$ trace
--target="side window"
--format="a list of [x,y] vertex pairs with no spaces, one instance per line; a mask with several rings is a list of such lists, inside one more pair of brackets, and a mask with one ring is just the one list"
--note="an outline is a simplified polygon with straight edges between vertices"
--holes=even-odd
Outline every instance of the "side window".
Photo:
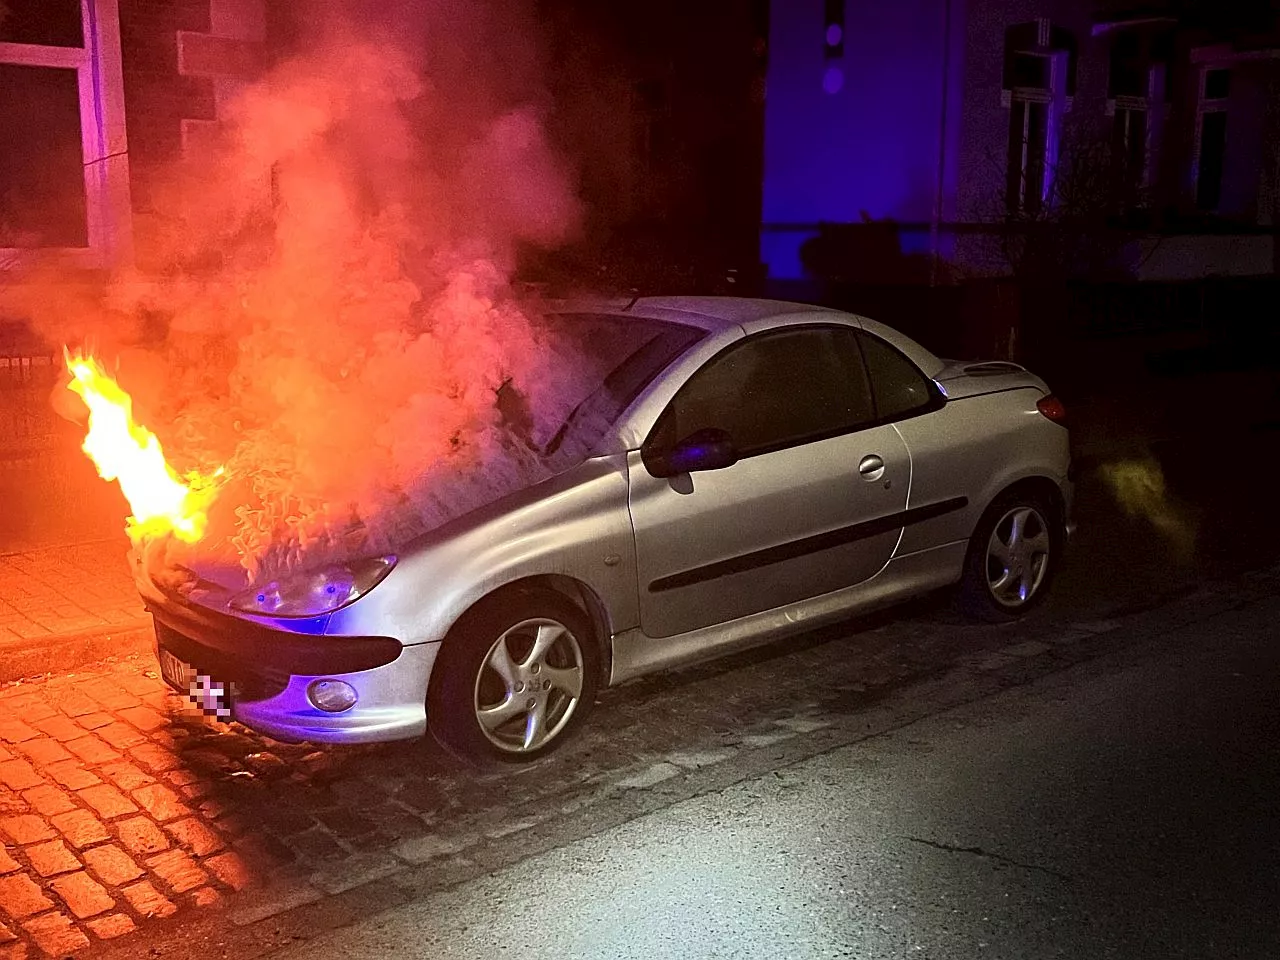
[[934,395],[928,381],[915,365],[895,348],[877,337],[863,332],[859,337],[867,370],[872,384],[878,419],[882,421],[896,419],[927,408],[934,403]]
[[730,434],[741,458],[850,431],[875,419],[874,407],[853,329],[826,327],[806,327],[765,334],[733,346],[709,362],[682,387],[660,419],[647,445],[665,450],[698,431],[714,427]]

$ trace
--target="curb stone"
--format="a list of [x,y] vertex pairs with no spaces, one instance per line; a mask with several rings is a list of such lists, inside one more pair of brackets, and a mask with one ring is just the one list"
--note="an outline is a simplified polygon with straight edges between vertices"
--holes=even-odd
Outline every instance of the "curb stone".
[[72,633],[46,635],[0,645],[0,684],[52,673],[65,674],[86,665],[110,658],[151,652],[154,645],[154,631],[149,615],[126,623],[99,626]]

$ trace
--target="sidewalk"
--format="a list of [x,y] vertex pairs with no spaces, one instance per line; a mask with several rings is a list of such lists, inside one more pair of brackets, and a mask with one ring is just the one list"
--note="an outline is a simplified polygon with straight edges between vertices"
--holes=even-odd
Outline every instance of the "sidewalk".
[[51,546],[24,552],[0,554],[0,682],[47,672],[61,672],[109,656],[148,650],[151,641],[150,624],[131,578],[127,561],[128,542],[123,532],[116,538],[75,545]]
[[79,672],[0,686],[0,960],[34,960],[41,955],[64,957],[190,907],[210,907],[249,883],[249,875],[269,876],[277,862],[252,839],[237,840],[243,829],[211,795],[213,778],[196,774],[180,751],[184,737],[205,736],[202,745],[216,750],[219,735],[183,713],[157,675],[152,657],[120,657]]

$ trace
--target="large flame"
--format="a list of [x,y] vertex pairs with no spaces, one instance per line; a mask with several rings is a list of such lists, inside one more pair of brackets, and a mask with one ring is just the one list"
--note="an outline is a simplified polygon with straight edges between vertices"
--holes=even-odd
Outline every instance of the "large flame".
[[166,461],[158,437],[132,417],[132,398],[103,368],[95,357],[66,353],[67,368],[72,378],[67,387],[81,398],[89,411],[87,433],[82,446],[103,479],[117,481],[132,510],[127,529],[134,541],[171,534],[184,542],[193,543],[203,537],[207,524],[207,509],[216,492],[215,483],[222,470],[208,476],[193,473],[182,479]]

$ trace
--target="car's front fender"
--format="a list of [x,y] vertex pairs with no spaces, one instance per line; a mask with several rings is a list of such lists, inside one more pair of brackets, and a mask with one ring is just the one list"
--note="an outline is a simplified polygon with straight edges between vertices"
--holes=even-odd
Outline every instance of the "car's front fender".
[[406,644],[439,641],[468,608],[503,586],[530,577],[556,575],[578,581],[596,594],[605,609],[610,634],[638,624],[634,538],[627,505],[627,471],[625,455],[595,457],[564,473],[450,523],[403,551],[394,570],[371,593],[330,616],[327,635],[365,635],[376,623],[379,635],[396,637]]

